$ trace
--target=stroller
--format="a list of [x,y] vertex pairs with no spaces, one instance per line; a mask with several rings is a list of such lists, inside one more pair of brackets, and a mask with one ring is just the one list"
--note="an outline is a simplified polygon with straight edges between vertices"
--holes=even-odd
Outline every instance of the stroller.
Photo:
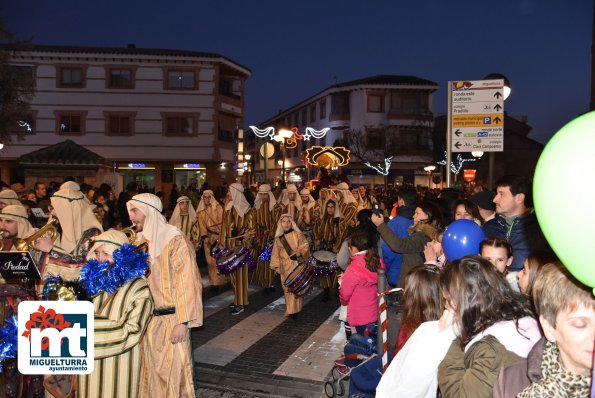
[[[399,288],[386,291],[379,285],[379,318],[378,325],[369,325],[365,330],[363,336],[356,333],[352,334],[350,339],[344,350],[344,357],[336,361],[331,371],[332,381],[326,381],[324,388],[325,394],[330,398],[334,398],[338,396],[343,396],[346,392],[346,388],[345,383],[349,380],[352,370],[370,361],[379,355],[383,356],[383,363],[388,355],[387,351],[386,336],[382,331],[382,319],[386,319],[386,308],[385,297],[390,301],[402,296],[402,289]],[[382,341],[378,341],[378,336],[382,337]],[[380,344],[380,351],[376,341]],[[382,277],[379,274],[379,282]],[[384,308],[384,314],[380,309]]]

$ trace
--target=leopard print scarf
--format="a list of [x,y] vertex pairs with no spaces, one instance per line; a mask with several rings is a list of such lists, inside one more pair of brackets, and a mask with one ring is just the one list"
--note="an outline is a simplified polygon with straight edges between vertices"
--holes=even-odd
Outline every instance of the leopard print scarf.
[[517,398],[548,398],[581,397],[589,397],[591,380],[591,375],[582,376],[573,374],[565,370],[560,361],[558,348],[556,344],[548,341],[545,346],[541,368],[542,374],[542,378],[529,386],[517,395]]

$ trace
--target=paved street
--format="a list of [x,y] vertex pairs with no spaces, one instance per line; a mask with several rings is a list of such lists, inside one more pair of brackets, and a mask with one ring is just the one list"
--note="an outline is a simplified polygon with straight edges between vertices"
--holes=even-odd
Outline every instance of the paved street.
[[[341,355],[345,340],[338,318],[339,303],[337,297],[325,303],[321,301],[321,291],[317,286],[305,299],[304,308],[297,321],[284,317],[284,298],[279,284],[272,294],[266,295],[253,285],[250,290],[250,304],[242,314],[231,317],[229,305],[233,300],[233,292],[229,286],[222,292],[214,296],[210,293],[207,277],[202,279],[205,287],[204,302],[205,319],[203,328],[193,330],[192,341],[196,373],[200,388],[197,392],[198,397],[320,397],[335,359]],[[206,271],[201,269],[201,274],[205,275]]]

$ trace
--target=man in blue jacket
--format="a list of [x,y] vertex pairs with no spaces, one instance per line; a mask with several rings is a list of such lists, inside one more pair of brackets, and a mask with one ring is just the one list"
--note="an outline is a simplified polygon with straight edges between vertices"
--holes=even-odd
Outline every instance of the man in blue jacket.
[[[408,230],[413,223],[413,215],[415,210],[415,206],[419,199],[416,190],[412,188],[402,188],[397,194],[397,204],[398,202],[397,216],[390,220],[387,225],[398,237],[405,238],[409,235]],[[382,256],[386,266],[386,272],[388,283],[393,286],[397,285],[401,268],[402,259],[402,255],[393,251],[385,242],[382,242]]]
[[509,270],[513,273],[520,271],[523,267],[524,262],[531,253],[540,250],[552,251],[540,228],[535,214],[532,208],[532,183],[528,178],[512,175],[501,177],[496,183],[497,189],[493,202],[495,203],[497,216],[484,224],[483,229],[487,236],[498,236],[503,237],[511,244],[513,251],[513,261]]

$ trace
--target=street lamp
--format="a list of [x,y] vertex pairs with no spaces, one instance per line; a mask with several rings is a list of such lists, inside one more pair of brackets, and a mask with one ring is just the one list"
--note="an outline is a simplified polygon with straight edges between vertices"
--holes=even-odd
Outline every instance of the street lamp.
[[282,179],[284,183],[285,181],[285,171],[286,151],[285,140],[292,137],[294,133],[290,130],[282,128],[278,132],[272,139],[276,141],[280,144],[282,151],[283,158],[282,163]]
[[428,189],[431,189],[431,176],[432,172],[436,169],[436,166],[434,165],[430,165],[423,168],[428,174]]
[[250,173],[251,169],[251,154],[245,154],[244,157],[246,161],[245,163],[246,167],[247,177],[247,185],[249,186],[251,182],[251,177]]

